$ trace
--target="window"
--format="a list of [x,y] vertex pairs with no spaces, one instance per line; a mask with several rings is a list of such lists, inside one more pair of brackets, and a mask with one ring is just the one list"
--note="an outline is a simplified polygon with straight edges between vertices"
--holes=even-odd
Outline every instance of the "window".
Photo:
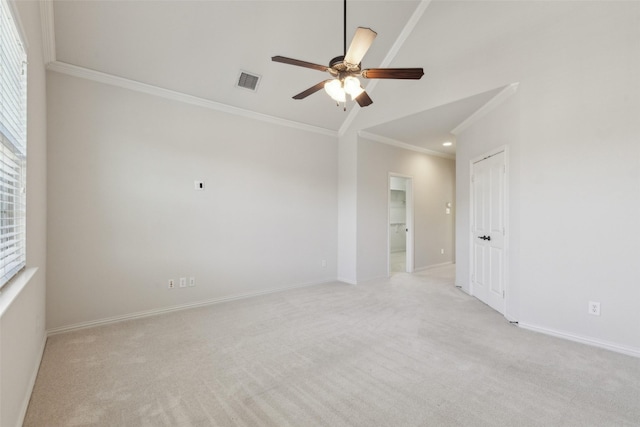
[[16,23],[6,0],[0,0],[0,287],[7,283],[17,272],[25,266],[26,256],[25,246],[26,234],[25,196],[26,160],[26,53]]

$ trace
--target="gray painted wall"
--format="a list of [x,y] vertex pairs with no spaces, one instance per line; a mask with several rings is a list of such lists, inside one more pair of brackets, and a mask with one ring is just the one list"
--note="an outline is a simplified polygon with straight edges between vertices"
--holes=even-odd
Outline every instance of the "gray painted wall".
[[[640,301],[640,269],[637,262],[640,251],[640,147],[637,140],[640,133],[640,87],[637,77],[640,73],[640,7],[637,3],[608,7],[602,4],[579,7],[569,19],[549,25],[548,31],[538,34],[538,55],[527,59],[521,72],[519,91],[499,108],[458,136],[458,247],[460,251],[457,282],[468,289],[468,259],[465,226],[468,222],[469,160],[489,148],[505,144],[509,145],[509,252],[507,313],[523,326],[564,337],[590,341],[622,351],[640,355],[640,312],[630,301]],[[601,302],[601,317],[588,315],[588,301]]]
[[[431,266],[454,261],[454,214],[445,214],[445,204],[455,199],[455,164],[453,160],[428,155],[382,144],[361,138],[358,145],[358,214],[357,218],[358,230],[358,282],[387,276],[388,256],[388,203],[389,173],[411,176],[413,180],[414,218],[414,270],[419,270]],[[441,254],[439,249],[445,249],[445,253]]]
[[[332,280],[336,278],[337,240],[337,144],[334,138],[269,124],[51,72],[48,76],[49,132],[48,185],[49,205],[47,327],[51,329],[178,306]],[[196,287],[167,289],[167,280],[195,276]],[[194,179],[205,181],[205,191],[194,191]]]
[[[391,65],[420,64],[429,67],[421,85],[384,82],[371,94],[377,108],[358,115],[339,143],[347,153],[350,147],[361,147],[354,130],[367,128],[515,82],[521,83],[515,96],[458,138],[457,283],[466,286],[469,254],[463,226],[468,218],[467,177],[463,176],[470,157],[501,144],[509,144],[510,191],[509,214],[509,311],[523,326],[640,356],[640,312],[636,306],[640,298],[640,268],[637,261],[640,255],[640,131],[640,26],[640,2],[433,2]],[[492,9],[500,24],[494,27],[496,38],[490,43],[475,46],[473,40],[473,29],[491,24],[475,20],[476,10]],[[440,50],[435,46],[440,40],[438,34],[452,21],[463,30]],[[358,221],[355,239],[359,243],[376,230],[374,223]],[[602,313],[599,317],[587,315],[588,301],[600,301]],[[338,182],[342,192],[356,184],[346,172]],[[430,51],[430,58],[419,56],[421,51]],[[347,230],[353,225],[347,222],[339,225]],[[359,168],[364,162],[360,160],[350,166]]]

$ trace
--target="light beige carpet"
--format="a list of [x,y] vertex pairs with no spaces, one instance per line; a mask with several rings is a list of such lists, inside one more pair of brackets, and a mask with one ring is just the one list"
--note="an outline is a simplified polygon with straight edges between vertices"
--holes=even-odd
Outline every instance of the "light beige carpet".
[[640,426],[640,359],[533,333],[509,324],[503,317],[453,286],[453,267],[444,267],[414,275],[398,274],[388,280],[355,286],[336,283],[305,288],[53,336],[49,338],[24,425],[28,426],[547,426]]

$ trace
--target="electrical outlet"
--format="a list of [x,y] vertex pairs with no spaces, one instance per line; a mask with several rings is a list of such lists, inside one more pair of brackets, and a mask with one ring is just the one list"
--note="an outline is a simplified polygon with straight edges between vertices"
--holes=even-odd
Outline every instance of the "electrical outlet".
[[327,266],[327,261],[323,259],[322,261],[321,259],[321,266],[322,268],[326,268]]
[[174,281],[173,279],[169,279],[168,283],[168,287],[169,289],[173,289],[175,286]]
[[192,287],[196,286],[195,277],[190,277],[189,280],[189,286]]
[[444,249],[441,249],[440,253],[443,254],[444,254]]
[[590,301],[588,307],[588,313],[592,315],[599,316],[600,314],[600,304],[601,303],[597,302]]
[[179,285],[182,289],[183,288],[187,286],[187,281],[185,277],[181,277],[179,280]]

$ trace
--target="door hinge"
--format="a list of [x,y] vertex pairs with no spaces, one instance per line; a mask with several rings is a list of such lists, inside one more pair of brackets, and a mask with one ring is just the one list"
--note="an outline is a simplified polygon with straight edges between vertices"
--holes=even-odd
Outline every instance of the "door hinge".
[[505,292],[503,289],[503,300],[505,297]]

